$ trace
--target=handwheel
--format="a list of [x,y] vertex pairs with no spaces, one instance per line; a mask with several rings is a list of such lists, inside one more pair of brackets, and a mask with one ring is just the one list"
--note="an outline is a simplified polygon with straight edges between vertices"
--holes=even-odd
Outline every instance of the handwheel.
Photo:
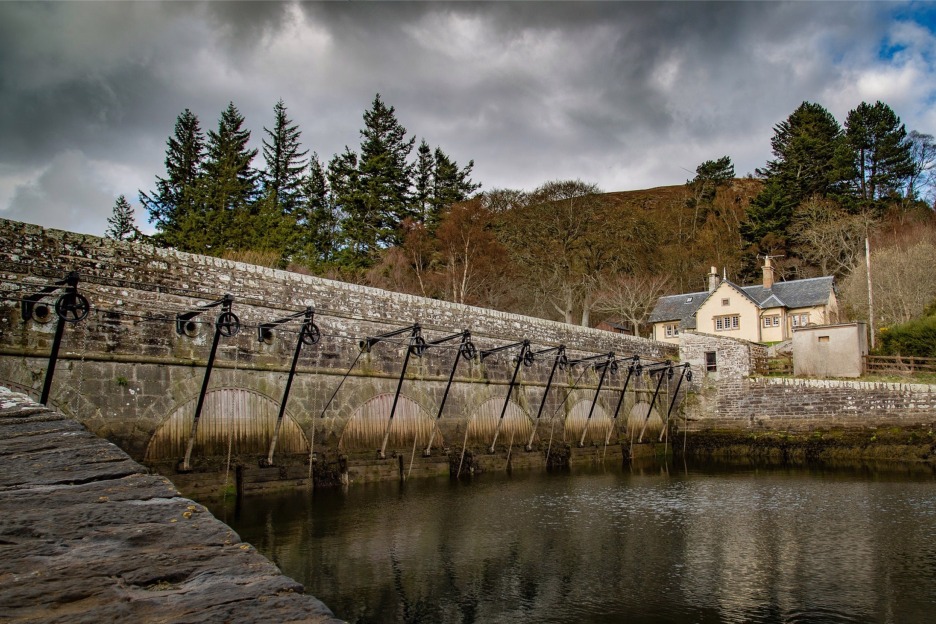
[[301,337],[303,344],[307,346],[311,346],[319,342],[321,338],[321,333],[319,328],[313,323],[308,323],[303,326]]
[[233,312],[227,311],[228,312],[223,312],[217,317],[215,325],[217,330],[222,336],[231,337],[237,334],[240,328],[240,322],[238,317]]
[[76,292],[66,292],[57,299],[54,306],[55,312],[60,319],[67,322],[75,323],[83,319],[89,314],[90,308],[90,304],[86,297]]

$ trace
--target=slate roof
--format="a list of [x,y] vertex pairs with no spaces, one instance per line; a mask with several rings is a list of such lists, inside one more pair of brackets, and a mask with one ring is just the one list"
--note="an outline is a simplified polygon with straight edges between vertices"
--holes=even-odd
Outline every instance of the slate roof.
[[[829,276],[782,282],[776,282],[770,290],[761,285],[741,286],[730,284],[749,298],[762,309],[776,307],[795,308],[816,306],[827,303],[832,292],[834,278]],[[711,294],[707,291],[660,297],[649,318],[650,323],[679,320],[682,328],[695,329],[695,314],[698,309]]]
[[691,320],[691,326],[686,324],[684,328],[695,328],[694,314],[709,295],[709,291],[682,294],[660,297],[649,317],[648,322],[653,323],[674,320]]

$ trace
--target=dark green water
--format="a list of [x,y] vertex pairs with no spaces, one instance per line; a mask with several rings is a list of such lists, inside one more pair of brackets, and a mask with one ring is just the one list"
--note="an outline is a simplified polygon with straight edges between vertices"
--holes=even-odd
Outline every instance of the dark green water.
[[670,466],[637,471],[615,468],[558,474],[481,475],[470,481],[435,480],[355,486],[347,490],[246,498],[238,511],[218,506],[213,511],[345,620],[355,622],[483,623],[494,622],[936,622],[936,479],[931,471],[877,472],[868,470],[746,469]]

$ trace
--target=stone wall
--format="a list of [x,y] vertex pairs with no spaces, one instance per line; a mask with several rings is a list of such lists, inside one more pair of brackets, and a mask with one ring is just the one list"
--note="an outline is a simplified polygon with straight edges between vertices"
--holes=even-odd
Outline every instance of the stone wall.
[[[143,459],[150,438],[171,413],[198,397],[218,309],[210,309],[194,319],[199,325],[197,335],[189,337],[176,334],[175,315],[231,294],[243,328],[235,337],[221,339],[209,389],[242,388],[279,404],[297,336],[297,323],[283,325],[269,344],[257,341],[257,326],[313,306],[322,341],[303,350],[286,413],[307,437],[335,445],[349,419],[368,399],[395,391],[403,359],[405,338],[375,345],[369,354],[360,355],[359,340],[420,322],[427,341],[469,328],[479,350],[528,339],[537,350],[564,343],[573,358],[611,352],[659,360],[676,357],[674,346],[614,333],[413,296],[240,263],[0,220],[0,382],[36,397],[43,380],[56,323],[22,320],[18,300],[73,271],[80,272],[79,290],[93,307],[87,319],[66,326],[50,403],[120,445],[136,459]],[[486,400],[504,397],[513,367],[511,351],[477,362],[461,364],[439,425],[446,441],[460,439],[470,415]],[[423,358],[412,358],[402,392],[433,418],[448,378],[457,342],[447,348],[431,349]],[[596,373],[580,368],[558,374],[544,412],[561,417],[575,402],[590,400],[597,382]],[[531,368],[522,367],[513,399],[529,417],[536,414],[553,356],[542,356]],[[598,404],[612,412],[621,380],[611,379]],[[628,410],[643,396],[637,391],[624,404]],[[341,382],[343,386],[331,404],[329,399]]]
[[[679,355],[681,361],[689,363],[694,375],[700,380],[706,377],[714,379],[724,378],[747,377],[764,369],[766,365],[767,351],[765,346],[739,339],[688,331],[680,334]],[[715,352],[717,370],[713,373],[706,370],[705,352]]]
[[703,391],[705,397],[693,412],[693,427],[704,429],[763,429],[805,431],[818,429],[893,426],[906,427],[936,423],[936,389],[934,385],[780,378],[734,378],[721,380]]

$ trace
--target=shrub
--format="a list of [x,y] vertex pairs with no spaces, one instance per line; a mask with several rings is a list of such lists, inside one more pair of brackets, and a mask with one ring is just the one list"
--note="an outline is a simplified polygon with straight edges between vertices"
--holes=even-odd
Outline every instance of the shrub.
[[882,328],[880,332],[880,354],[885,355],[896,355],[922,357],[936,357],[936,314],[887,328]]

